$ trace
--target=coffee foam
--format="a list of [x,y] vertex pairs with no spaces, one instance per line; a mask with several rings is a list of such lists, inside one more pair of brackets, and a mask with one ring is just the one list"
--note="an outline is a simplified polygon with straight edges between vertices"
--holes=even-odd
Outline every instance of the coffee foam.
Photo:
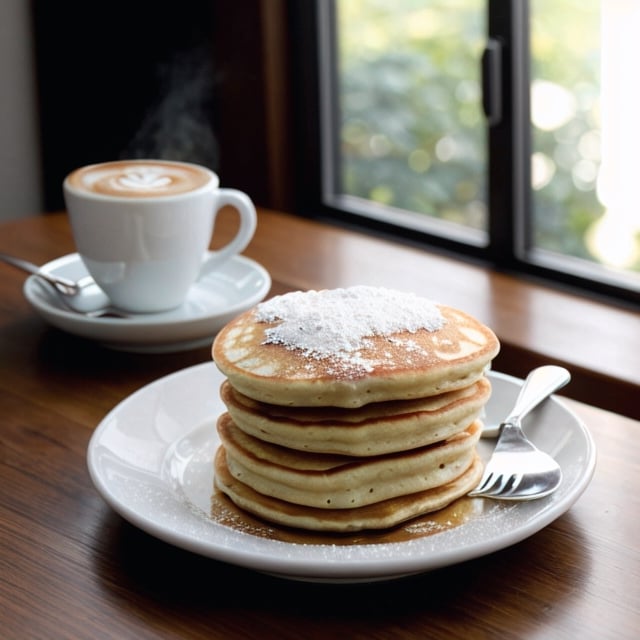
[[159,161],[118,161],[92,165],[78,169],[70,174],[67,179],[68,185],[76,190],[100,195],[130,198],[148,198],[177,195],[202,188],[213,180],[214,176],[205,168],[190,164]]

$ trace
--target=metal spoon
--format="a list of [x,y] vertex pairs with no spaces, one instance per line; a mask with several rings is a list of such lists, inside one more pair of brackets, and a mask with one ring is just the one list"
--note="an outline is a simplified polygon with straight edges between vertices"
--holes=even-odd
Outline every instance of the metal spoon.
[[26,260],[0,252],[0,260],[35,276],[57,294],[61,302],[72,311],[91,317],[128,317],[123,313],[113,309],[109,298],[95,282],[91,276],[85,276],[76,281],[44,271],[38,266]]
[[42,271],[40,267],[28,261],[4,253],[0,253],[0,260],[41,278],[53,285],[58,291],[64,295],[75,295],[79,293],[82,288],[88,284],[93,284],[93,280],[89,275],[76,282],[60,276],[58,276]]

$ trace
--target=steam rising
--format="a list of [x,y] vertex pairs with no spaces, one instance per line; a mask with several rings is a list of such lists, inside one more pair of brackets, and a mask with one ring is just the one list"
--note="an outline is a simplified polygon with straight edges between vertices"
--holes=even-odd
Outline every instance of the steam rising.
[[212,55],[208,47],[199,47],[192,50],[178,52],[171,61],[159,66],[160,96],[149,108],[138,131],[122,154],[121,158],[151,158],[176,160],[196,163],[216,169],[218,154],[217,142],[214,134],[210,115],[212,111],[214,74]]

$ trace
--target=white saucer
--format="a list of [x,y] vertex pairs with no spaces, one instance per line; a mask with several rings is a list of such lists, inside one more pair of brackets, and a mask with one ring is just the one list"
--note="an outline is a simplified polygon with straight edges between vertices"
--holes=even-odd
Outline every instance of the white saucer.
[[[68,310],[58,298],[54,292],[43,286],[36,276],[29,276],[24,285],[24,295],[38,313],[52,326],[81,337],[97,341],[111,348],[127,351],[157,353],[186,350],[206,345],[221,328],[235,316],[264,299],[271,287],[271,279],[267,271],[256,262],[243,256],[235,256],[221,266],[217,271],[202,278],[192,287],[184,304],[178,308],[167,312],[148,314],[139,314],[126,318],[91,318]],[[42,266],[43,271],[67,277],[75,280],[87,275],[86,269],[78,254],[73,253],[57,259]]]
[[[211,515],[213,483],[213,456],[219,442],[214,423],[224,407],[217,392],[224,378],[212,362],[188,368],[151,383],[122,401],[103,419],[90,440],[87,457],[89,471],[96,488],[110,506],[132,524],[166,542],[210,558],[295,580],[330,582],[356,582],[385,580],[425,572],[482,556],[514,544],[539,531],[567,511],[588,486],[594,471],[596,456],[593,440],[582,422],[553,395],[523,421],[530,439],[557,460],[563,470],[563,482],[554,494],[542,499],[514,504],[477,498],[466,501],[469,511],[457,526],[430,531],[428,535],[414,535],[417,525],[409,523],[403,528],[412,535],[401,543],[381,540],[335,543],[293,542],[277,538],[277,531],[267,525],[231,526],[220,516]],[[487,420],[498,421],[508,415],[523,381],[491,371],[493,392],[487,408]],[[496,441],[482,440],[478,450],[486,461]]]

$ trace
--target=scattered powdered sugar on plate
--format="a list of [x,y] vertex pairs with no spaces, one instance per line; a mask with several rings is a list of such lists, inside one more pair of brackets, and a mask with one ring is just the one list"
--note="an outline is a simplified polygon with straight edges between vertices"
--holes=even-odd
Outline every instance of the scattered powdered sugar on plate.
[[434,302],[411,293],[370,286],[356,286],[348,288],[316,291],[297,291],[278,296],[258,305],[256,309],[257,322],[280,322],[265,331],[265,344],[279,344],[291,349],[301,349],[306,356],[321,359],[357,351],[366,345],[366,339],[375,336],[386,336],[405,331],[412,333],[422,329],[435,332],[444,325],[445,320]]

